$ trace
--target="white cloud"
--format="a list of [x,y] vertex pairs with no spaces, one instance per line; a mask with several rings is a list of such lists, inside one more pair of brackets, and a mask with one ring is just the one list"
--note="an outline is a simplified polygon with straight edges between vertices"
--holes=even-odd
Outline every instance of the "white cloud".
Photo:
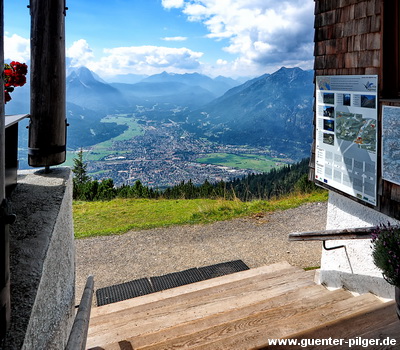
[[223,66],[228,64],[228,61],[227,60],[219,59],[216,61],[217,65],[219,65]]
[[138,46],[110,48],[103,50],[104,55],[97,59],[93,51],[85,39],[81,39],[73,43],[73,44],[67,51],[67,55],[72,67],[81,66],[83,65],[101,75],[106,75],[127,74],[131,73],[136,74],[155,74],[166,70],[170,72],[182,73],[188,71],[193,71],[200,70],[201,64],[199,59],[203,56],[203,52],[196,52],[186,48],[174,48],[158,46]]
[[13,60],[23,62],[30,60],[30,40],[14,34],[10,36],[6,35],[4,37],[4,56],[5,60]]
[[162,6],[168,9],[173,8],[179,8],[183,7],[184,3],[184,0],[162,0]]
[[155,74],[167,69],[170,72],[184,72],[188,70],[194,71],[199,69],[200,65],[199,59],[202,57],[203,53],[199,52],[195,52],[186,48],[173,48],[153,46],[139,46],[137,47],[121,47],[104,50],[106,56],[102,57],[99,62],[93,62],[87,66],[95,71],[105,75],[126,74],[130,73],[141,74]]
[[92,62],[94,58],[93,50],[90,47],[86,40],[82,39],[79,40],[74,42],[70,48],[68,49],[66,53],[67,57],[71,58],[71,66],[73,67],[86,66]]
[[162,38],[162,40],[167,41],[185,41],[189,38],[181,36],[177,36],[175,37],[166,37]]
[[189,21],[203,22],[209,32],[207,37],[216,40],[228,40],[229,44],[223,49],[238,57],[233,66],[238,68],[244,64],[243,68],[253,65],[257,65],[259,70],[264,67],[279,67],[283,65],[292,66],[302,62],[311,62],[313,58],[312,44],[313,40],[314,0],[284,0],[278,1],[270,0],[186,0],[182,12],[187,15]]

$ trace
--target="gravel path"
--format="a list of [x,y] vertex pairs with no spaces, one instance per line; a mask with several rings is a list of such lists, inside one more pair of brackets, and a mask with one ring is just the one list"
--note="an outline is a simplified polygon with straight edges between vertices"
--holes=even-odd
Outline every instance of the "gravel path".
[[130,232],[120,235],[99,237],[76,240],[76,297],[80,299],[87,276],[94,275],[95,289],[129,281],[143,277],[157,276],[194,267],[199,267],[234,260],[241,259],[251,268],[257,267],[285,260],[293,265],[303,267],[320,265],[321,242],[289,242],[287,236],[291,232],[320,230],[325,229],[326,219],[326,203],[311,203],[295,209],[204,225],[189,225]]

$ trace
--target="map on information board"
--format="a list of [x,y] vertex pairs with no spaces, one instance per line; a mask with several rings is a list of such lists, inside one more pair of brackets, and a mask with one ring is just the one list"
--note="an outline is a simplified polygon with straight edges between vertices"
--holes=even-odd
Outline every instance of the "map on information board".
[[393,183],[400,185],[400,107],[383,106],[382,117],[382,178]]
[[315,178],[319,181],[368,203],[376,205],[377,169],[377,76],[355,76],[316,76],[316,153]]

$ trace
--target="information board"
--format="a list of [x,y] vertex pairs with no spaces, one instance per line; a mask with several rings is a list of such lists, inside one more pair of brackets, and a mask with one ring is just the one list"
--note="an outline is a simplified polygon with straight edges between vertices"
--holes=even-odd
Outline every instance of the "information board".
[[378,105],[377,94],[377,76],[316,76],[316,150],[315,179],[354,197],[371,204],[376,205],[377,180],[377,110]]
[[382,116],[382,178],[395,184],[400,185],[400,107],[384,106],[383,105]]

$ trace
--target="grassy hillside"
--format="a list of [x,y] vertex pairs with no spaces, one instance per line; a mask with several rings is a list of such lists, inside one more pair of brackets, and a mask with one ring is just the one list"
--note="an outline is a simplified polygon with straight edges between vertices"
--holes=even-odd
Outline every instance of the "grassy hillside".
[[132,229],[138,230],[176,225],[191,224],[201,224],[247,216],[262,212],[269,212],[297,207],[305,203],[327,201],[327,191],[318,190],[307,194],[294,194],[277,200],[244,202],[238,200],[234,201],[205,199],[182,200],[150,199],[127,199],[117,198],[110,201],[99,201],[91,202],[75,201],[73,205],[73,212],[76,238],[81,238],[102,235],[122,234]]

